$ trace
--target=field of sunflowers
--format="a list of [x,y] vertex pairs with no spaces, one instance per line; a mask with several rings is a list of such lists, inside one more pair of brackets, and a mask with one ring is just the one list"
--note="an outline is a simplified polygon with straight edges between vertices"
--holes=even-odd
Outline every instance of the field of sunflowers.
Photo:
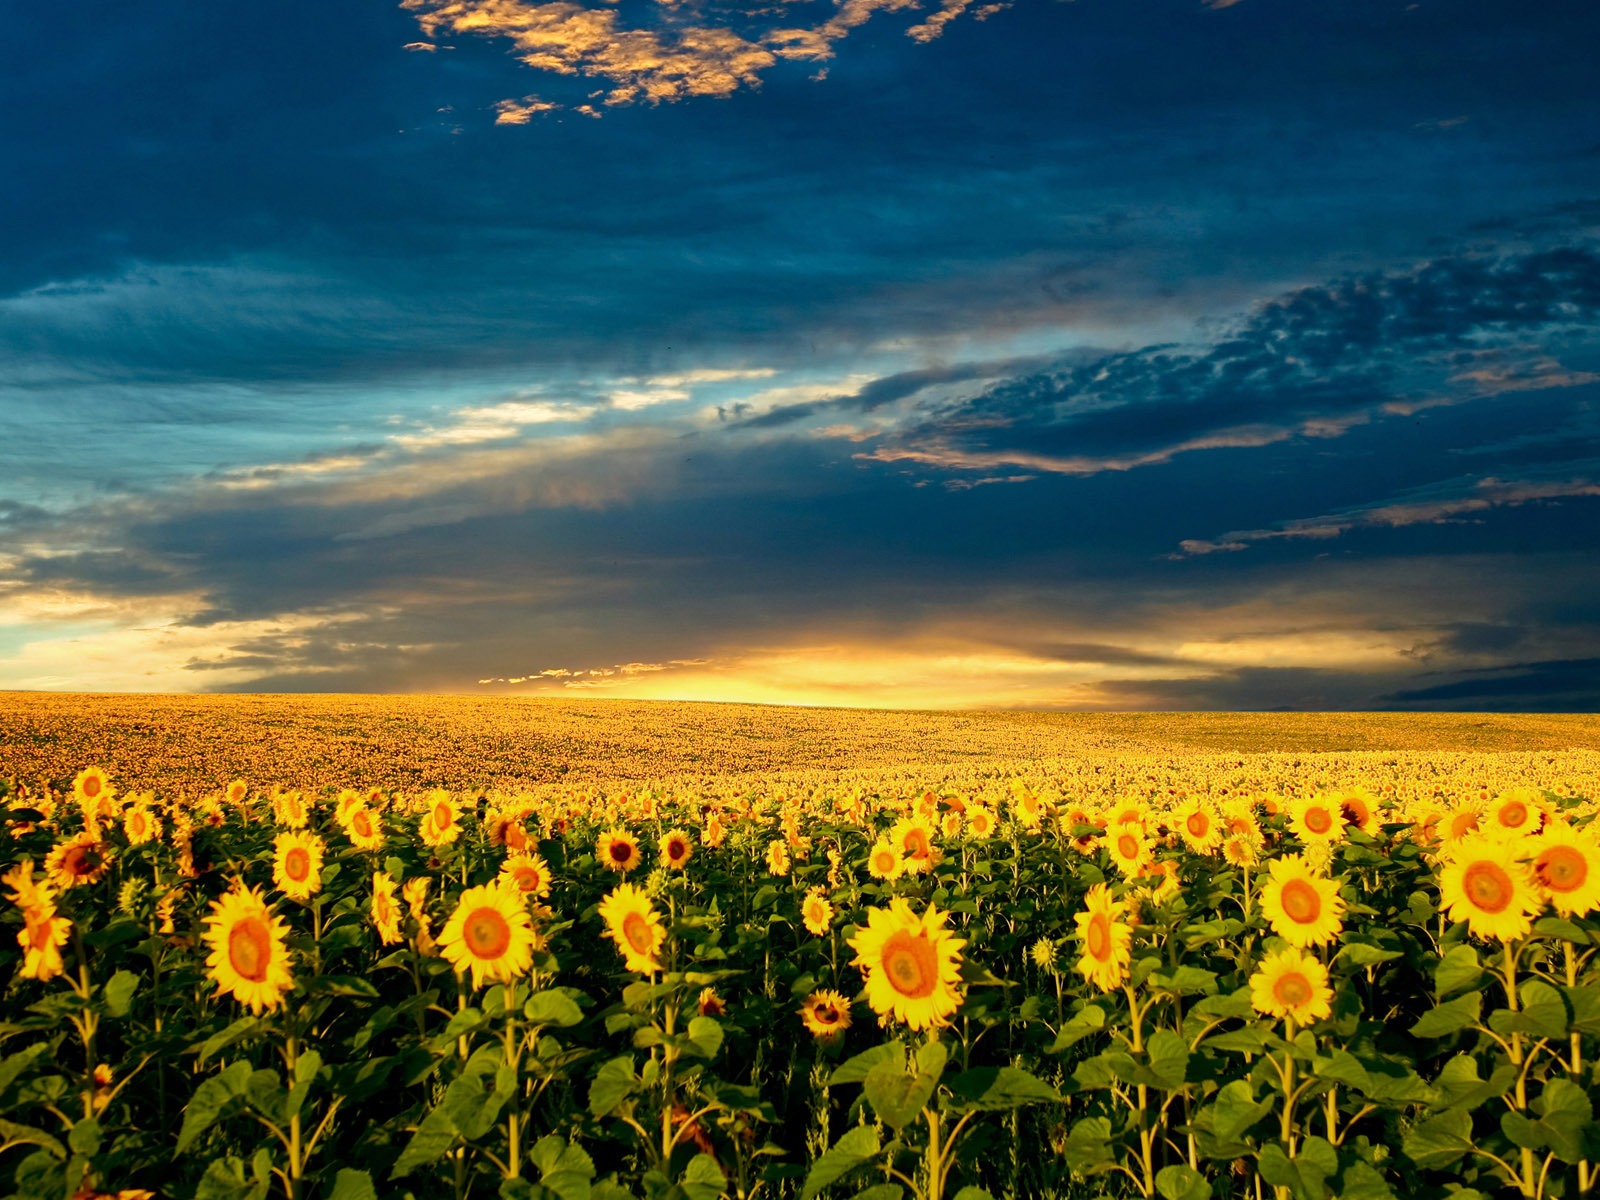
[[432,788],[302,776],[291,755],[276,776],[167,788],[80,762],[62,774],[13,772],[0,754],[0,926],[0,1196],[365,1199],[494,1196],[541,1200],[1007,1200],[1012,1197],[1325,1198],[1576,1197],[1596,1192],[1600,1139],[1593,1103],[1600,1077],[1600,757],[1593,752],[1131,755],[704,776],[604,787],[578,777],[511,788],[463,778]]

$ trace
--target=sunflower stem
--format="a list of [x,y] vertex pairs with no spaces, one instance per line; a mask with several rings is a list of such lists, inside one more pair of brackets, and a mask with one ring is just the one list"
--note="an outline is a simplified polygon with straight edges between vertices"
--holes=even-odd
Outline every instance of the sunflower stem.
[[[1523,1065],[1522,1033],[1514,1030],[1510,1035],[1509,1054],[1512,1066],[1518,1069],[1513,1105],[1515,1112],[1522,1113],[1527,1109],[1526,1074]],[[1518,1010],[1516,976],[1518,949],[1513,942],[1508,940],[1503,945],[1504,984],[1508,1010],[1514,1013]],[[1537,1195],[1533,1149],[1521,1146],[1521,1169],[1515,1179],[1522,1196],[1531,1197]]]

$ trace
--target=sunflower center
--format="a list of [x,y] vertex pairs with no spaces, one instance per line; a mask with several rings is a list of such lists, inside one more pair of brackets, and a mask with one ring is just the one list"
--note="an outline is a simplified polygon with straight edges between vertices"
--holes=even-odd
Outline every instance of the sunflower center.
[[1503,868],[1491,862],[1477,861],[1468,866],[1463,877],[1463,890],[1472,903],[1481,910],[1491,913],[1499,913],[1508,907],[1514,895],[1514,885],[1510,876]]
[[71,848],[63,858],[63,866],[66,872],[74,877],[90,875],[102,865],[103,859],[100,853],[92,846],[80,846]]
[[885,973],[894,989],[906,998],[919,999],[933,994],[938,984],[938,963],[934,945],[924,936],[902,930],[894,933],[884,943],[881,960]]
[[1297,1008],[1309,1002],[1313,994],[1313,989],[1309,980],[1303,973],[1290,971],[1280,976],[1273,984],[1273,996],[1280,1004],[1290,1008]]
[[441,802],[435,806],[433,812],[434,824],[440,831],[449,829],[453,822],[453,813],[451,807],[446,803]]
[[229,931],[227,945],[230,965],[242,977],[254,983],[262,983],[266,978],[271,949],[270,931],[265,921],[258,917],[250,916],[235,922]]
[[624,918],[622,924],[622,932],[633,951],[641,955],[650,953],[653,948],[653,938],[650,924],[643,915],[637,912],[628,912]]
[[1103,913],[1094,913],[1087,929],[1086,943],[1087,949],[1091,957],[1101,962],[1109,962],[1111,955],[1111,939],[1108,917]]
[[840,1020],[839,1010],[830,1002],[823,1001],[817,1004],[813,1011],[813,1016],[817,1023],[827,1026],[838,1024]]
[[470,952],[479,959],[497,960],[504,955],[509,946],[511,938],[511,929],[505,917],[496,908],[485,906],[474,910],[466,917],[463,927],[463,939]]
[[1209,832],[1210,822],[1206,814],[1200,812],[1190,813],[1186,821],[1186,827],[1191,835],[1197,837],[1203,837]]
[[37,952],[43,952],[51,943],[52,923],[49,919],[35,923],[31,920],[27,922],[27,931],[31,939],[31,949]]
[[1125,833],[1118,838],[1118,851],[1123,858],[1131,860],[1137,857],[1139,850],[1139,841],[1137,837]]
[[1509,829],[1519,827],[1527,821],[1528,817],[1527,807],[1522,802],[1512,800],[1502,805],[1498,814],[1499,821],[1502,826]]
[[1450,828],[1452,838],[1459,838],[1477,828],[1479,819],[1477,811],[1458,814],[1451,819]]
[[304,848],[296,846],[290,849],[285,857],[284,870],[285,876],[296,882],[302,882],[308,878],[310,871],[310,856]]
[[352,816],[351,827],[358,836],[365,838],[371,836],[372,828],[370,819],[366,811],[358,811]]
[[82,787],[84,795],[89,798],[95,798],[100,794],[101,788],[100,780],[94,776],[90,776],[84,780]]
[[620,863],[627,862],[632,856],[632,846],[625,841],[619,840],[612,843],[609,850],[610,857],[615,861]]
[[535,868],[524,866],[518,869],[512,874],[520,890],[526,893],[535,891],[540,885],[540,874]]
[[903,851],[907,857],[921,859],[929,856],[930,848],[925,832],[920,829],[913,829],[906,834],[903,843]]
[[1330,812],[1324,807],[1312,807],[1307,810],[1304,817],[1304,825],[1311,832],[1315,834],[1321,834],[1329,832],[1332,827],[1332,818]]
[[1306,924],[1316,921],[1321,914],[1322,904],[1321,897],[1316,888],[1304,879],[1292,879],[1283,886],[1280,898],[1281,904],[1286,915],[1295,923]]
[[1588,871],[1587,861],[1581,852],[1569,845],[1556,845],[1550,847],[1538,856],[1535,862],[1535,871],[1541,883],[1547,890],[1566,893],[1576,890],[1586,882]]

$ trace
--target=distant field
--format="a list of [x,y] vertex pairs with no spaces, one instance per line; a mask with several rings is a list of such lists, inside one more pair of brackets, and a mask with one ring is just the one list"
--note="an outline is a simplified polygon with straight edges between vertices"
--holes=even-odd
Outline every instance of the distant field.
[[[0,778],[66,781],[88,763],[104,766],[121,787],[193,791],[213,789],[236,777],[301,786],[377,784],[396,788],[619,784],[726,777],[884,772],[966,776],[988,762],[1009,767],[1059,760],[1125,771],[1130,764],[1205,758],[1220,770],[1233,755],[1354,755],[1365,773],[1371,756],[1402,754],[1411,768],[1444,755],[1457,767],[1482,754],[1534,760],[1541,773],[1592,775],[1600,762],[1600,716],[1471,714],[1096,714],[1009,712],[908,712],[657,702],[365,695],[160,696],[0,693]],[[1337,761],[1319,763],[1339,775]]]

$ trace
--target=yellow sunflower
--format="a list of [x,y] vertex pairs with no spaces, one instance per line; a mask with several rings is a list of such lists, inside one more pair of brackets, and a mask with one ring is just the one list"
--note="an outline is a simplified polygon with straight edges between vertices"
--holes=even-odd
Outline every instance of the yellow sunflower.
[[1208,855],[1220,848],[1223,838],[1223,831],[1215,811],[1208,802],[1194,797],[1175,808],[1168,817],[1169,827],[1177,832],[1190,849],[1198,854]]
[[308,807],[301,793],[297,791],[275,792],[272,797],[272,805],[275,823],[291,828],[302,828],[308,823]]
[[1043,970],[1054,972],[1057,958],[1056,943],[1048,937],[1040,937],[1030,947],[1029,956],[1034,965]]
[[1289,828],[1304,843],[1342,840],[1346,828],[1342,809],[1337,797],[1319,796],[1292,800],[1289,810]]
[[1441,904],[1452,920],[1466,921],[1472,935],[1506,941],[1521,937],[1531,929],[1531,918],[1543,904],[1530,882],[1527,866],[1515,860],[1512,846],[1483,836],[1470,836],[1447,845],[1439,877]]
[[624,874],[640,864],[642,858],[637,840],[626,828],[616,827],[601,833],[597,842],[596,857],[608,869]]
[[942,1027],[962,1002],[958,986],[961,958],[959,951],[967,942],[945,927],[948,916],[931,904],[922,916],[915,915],[904,898],[894,898],[887,909],[867,910],[867,926],[847,942],[857,955],[852,963],[864,972],[868,1003],[881,1018],[891,1017],[915,1030]]
[[613,939],[624,958],[626,969],[651,975],[664,970],[658,956],[667,933],[646,892],[632,884],[621,883],[601,901],[599,912],[607,927],[607,935]]
[[1250,978],[1251,1002],[1256,1011],[1303,1025],[1331,1015],[1332,994],[1326,969],[1319,961],[1298,949],[1291,948],[1265,957],[1259,968]]
[[1131,953],[1132,927],[1122,919],[1127,907],[1125,903],[1113,899],[1108,884],[1097,884],[1085,896],[1086,910],[1075,916],[1077,937],[1083,947],[1077,968],[1085,979],[1103,991],[1112,991],[1127,979]]
[[111,785],[107,773],[99,766],[91,766],[79,772],[73,782],[73,797],[86,811],[90,811],[102,801],[109,799],[115,794],[115,788]]
[[363,805],[358,803],[349,809],[344,823],[347,834],[353,846],[362,850],[372,851],[381,849],[384,843],[384,837],[379,818]]
[[1136,878],[1143,874],[1153,855],[1141,825],[1133,822],[1124,822],[1108,826],[1105,844],[1113,863],[1126,878]]
[[407,905],[409,915],[418,923],[420,936],[431,939],[430,923],[425,900],[432,880],[426,876],[414,876],[404,882],[401,888],[402,897]]
[[1535,885],[1562,916],[1587,915],[1600,905],[1600,845],[1590,831],[1592,826],[1581,834],[1563,822],[1551,822],[1539,836],[1528,840],[1525,847],[1531,854],[1530,868]]
[[1224,838],[1222,849],[1223,856],[1226,861],[1235,866],[1253,866],[1259,859],[1259,837],[1243,833],[1233,833]]
[[726,828],[719,813],[712,811],[705,820],[701,833],[701,840],[705,845],[714,849],[720,847],[726,836]]
[[697,1014],[703,1016],[717,1017],[724,1015],[726,1011],[726,1003],[714,987],[707,986],[702,989],[697,998]]
[[307,900],[321,889],[321,873],[325,848],[321,838],[307,831],[287,831],[276,836],[274,843],[273,884],[289,898],[297,900]]
[[820,1041],[830,1041],[839,1036],[851,1026],[851,1011],[850,1000],[835,990],[823,989],[810,993],[803,1002],[798,1012],[807,1031]]
[[834,916],[834,909],[822,886],[816,886],[809,891],[802,905],[802,921],[808,932],[819,937],[827,933]]
[[386,945],[398,943],[402,940],[400,925],[400,910],[396,900],[396,883],[388,873],[380,870],[373,873],[373,893],[370,910],[373,922],[379,934],[381,942]]
[[425,844],[431,847],[438,847],[455,841],[460,835],[461,829],[460,818],[461,806],[445,789],[436,789],[428,795],[426,812],[419,830],[419,835]]
[[161,834],[161,822],[146,804],[138,803],[129,807],[123,817],[123,831],[130,845],[139,845],[151,841]]
[[86,830],[54,846],[45,860],[44,868],[53,886],[60,890],[97,882],[108,872],[112,856],[111,846],[90,831]]
[[777,876],[783,876],[788,874],[791,864],[791,859],[787,842],[781,839],[771,839],[768,844],[765,857],[768,873]]
[[903,858],[899,847],[885,837],[879,839],[870,849],[868,859],[868,872],[873,877],[887,882],[898,878],[904,873]]
[[942,854],[935,843],[933,825],[926,819],[919,816],[900,819],[890,830],[889,839],[901,849],[904,871],[909,874],[922,874],[933,870],[942,859]]
[[273,917],[257,889],[244,890],[242,884],[212,903],[203,938],[212,950],[205,963],[219,994],[229,994],[256,1014],[282,1006],[285,994],[293,985],[286,942],[287,925],[281,918]]
[[681,829],[673,829],[662,835],[658,843],[661,866],[681,871],[693,855],[692,841],[688,833]]
[[508,885],[525,896],[543,898],[549,895],[551,888],[551,873],[547,863],[540,855],[529,853],[520,853],[508,857],[501,867],[500,878],[503,884]]
[[992,810],[983,805],[974,803],[968,806],[965,813],[966,829],[971,837],[982,840],[993,836],[997,823],[997,818]]
[[1484,807],[1477,802],[1468,800],[1461,802],[1453,806],[1440,823],[1438,834],[1447,845],[1471,836],[1479,831]]
[[64,973],[64,965],[60,950],[71,934],[71,921],[58,916],[54,905],[47,902],[24,908],[24,927],[17,935],[18,944],[24,952],[24,961],[19,971],[20,977],[45,982]]
[[1380,802],[1377,797],[1365,788],[1355,787],[1338,792],[1328,798],[1337,802],[1340,817],[1346,830],[1356,829],[1369,836],[1377,836],[1379,822],[1378,817]]
[[225,793],[226,802],[237,806],[243,804],[248,794],[248,783],[242,779],[236,779],[227,786]]
[[25,908],[53,905],[56,890],[45,880],[34,876],[32,858],[24,858],[3,875],[0,875],[0,883],[9,889],[8,899],[18,907]]
[[1514,787],[1498,796],[1488,807],[1485,817],[1483,830],[1486,835],[1497,840],[1509,840],[1538,832],[1545,818],[1544,799],[1539,791],[1530,787]]
[[535,941],[531,917],[518,898],[498,884],[488,884],[465,890],[438,938],[439,950],[459,976],[471,972],[473,988],[481,987],[487,978],[508,983],[531,968]]
[[1261,905],[1274,933],[1298,948],[1327,944],[1337,938],[1342,929],[1342,920],[1346,905],[1338,893],[1338,883],[1334,880],[1320,877],[1300,855],[1276,859],[1269,864],[1269,875],[1262,885],[1260,896]]

